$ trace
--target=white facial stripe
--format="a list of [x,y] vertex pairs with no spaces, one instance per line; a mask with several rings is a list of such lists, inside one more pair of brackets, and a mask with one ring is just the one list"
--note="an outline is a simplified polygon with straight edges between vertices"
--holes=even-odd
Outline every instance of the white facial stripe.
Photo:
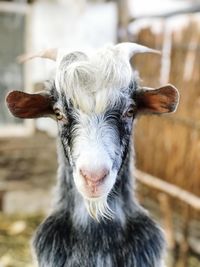
[[[126,139],[120,140],[118,125],[111,125],[112,119],[115,124],[115,115],[110,115],[110,121],[106,121],[103,115],[109,109],[115,109],[118,104],[124,109],[129,106],[130,98],[130,90],[129,86],[133,76],[137,84],[138,77],[136,73],[133,74],[128,58],[113,46],[101,50],[91,56],[84,55],[76,52],[63,59],[57,69],[56,78],[56,88],[60,93],[64,91],[67,101],[72,104],[75,110],[73,114],[79,122],[74,126],[70,147],[70,158],[72,157],[73,174],[76,187],[83,197],[89,214],[97,220],[101,217],[107,217],[111,218],[113,215],[108,206],[107,202],[107,198],[115,183],[117,175],[121,165],[123,152],[126,145]],[[89,176],[91,173],[100,174],[102,169],[108,170],[108,174],[106,174],[106,178],[97,185],[88,180],[86,176],[81,173],[82,166],[90,171]]]
[[[107,197],[109,193],[114,186],[117,174],[117,170],[113,167],[113,159],[118,161],[121,156],[119,149],[119,140],[116,134],[115,127],[110,127],[103,117],[99,116],[90,116],[83,114],[81,114],[79,119],[80,123],[76,130],[76,136],[73,141],[72,148],[72,156],[75,160],[74,181],[78,190],[82,195],[84,197],[86,206],[88,211],[91,216],[99,220],[99,217],[112,217],[112,213],[109,209],[107,202]],[[108,170],[108,174],[105,180],[101,185],[99,191],[100,196],[94,199],[91,198],[86,188],[86,184],[84,179],[80,172],[82,167],[87,168],[91,171],[96,172],[102,168],[106,168]]]
[[118,149],[119,142],[118,137],[116,134],[115,127],[108,124],[103,116],[89,116],[81,112],[79,118],[79,123],[76,130],[76,137],[74,140],[72,153],[75,158],[79,157],[80,153],[84,154],[89,157],[91,157],[95,165],[95,159],[105,159],[109,163],[108,154],[114,157],[116,149]]

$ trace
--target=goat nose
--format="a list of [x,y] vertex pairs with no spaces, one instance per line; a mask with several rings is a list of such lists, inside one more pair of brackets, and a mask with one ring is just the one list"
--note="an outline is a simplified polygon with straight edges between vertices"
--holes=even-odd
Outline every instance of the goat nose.
[[90,170],[87,168],[83,167],[81,168],[80,169],[80,173],[83,178],[87,181],[94,183],[96,183],[102,180],[109,174],[109,170],[108,169],[104,167],[94,170]]

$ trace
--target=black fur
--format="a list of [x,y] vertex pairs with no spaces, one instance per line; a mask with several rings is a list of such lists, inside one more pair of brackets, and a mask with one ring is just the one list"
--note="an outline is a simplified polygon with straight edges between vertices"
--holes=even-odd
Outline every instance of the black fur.
[[[131,155],[131,150],[130,135],[131,137],[130,122],[123,120],[123,100],[117,109],[114,108],[105,112],[105,120],[111,126],[115,128],[116,133],[122,153],[122,162],[120,166],[113,166],[119,169],[115,185],[108,197],[108,202],[111,209],[116,210],[119,205],[121,205],[123,215],[116,214],[114,220],[104,219],[98,222],[88,216],[87,223],[83,225],[74,221],[73,215],[77,204],[83,202],[82,198],[76,188],[73,178],[73,165],[70,161],[69,151],[67,148],[73,149],[73,139],[76,132],[75,130],[77,122],[74,116],[69,103],[68,104],[63,96],[63,105],[68,116],[69,124],[60,128],[59,149],[59,171],[58,184],[57,203],[53,213],[40,225],[35,235],[34,242],[34,246],[38,261],[40,267],[161,267],[161,259],[163,255],[164,244],[164,240],[162,232],[156,224],[139,205],[134,197],[131,185],[131,175],[129,167],[132,162],[130,159]],[[55,102],[57,101],[58,96],[54,94]],[[130,90],[135,91],[132,84]]]
[[[163,238],[160,231],[152,220],[148,216],[141,212],[136,212],[133,217],[128,218],[126,227],[124,229],[118,222],[102,222],[99,224],[91,220],[86,229],[74,228],[68,212],[64,211],[60,211],[53,214],[39,227],[34,243],[39,262],[41,267],[48,266],[62,267],[67,266],[73,267],[77,266],[88,267],[97,267],[98,254],[100,254],[102,258],[102,266],[113,267],[157,267],[157,262],[161,255],[163,243]],[[110,265],[106,265],[106,260],[109,256],[111,260]]]
[[88,222],[87,226],[79,227],[74,226],[72,216],[75,203],[74,194],[80,194],[73,190],[75,186],[71,177],[73,171],[70,168],[62,173],[60,184],[59,199],[60,204],[55,212],[44,221],[38,229],[34,239],[34,245],[38,261],[40,267],[97,267],[101,266],[110,267],[160,267],[160,260],[163,254],[164,242],[163,234],[155,223],[137,203],[135,203],[130,192],[130,185],[128,169],[129,158],[127,158],[120,174],[117,179],[114,190],[115,192],[109,199],[109,205],[113,206],[119,197],[121,199],[126,219],[125,225],[122,225],[117,219],[113,220],[103,220],[99,223],[88,217]]

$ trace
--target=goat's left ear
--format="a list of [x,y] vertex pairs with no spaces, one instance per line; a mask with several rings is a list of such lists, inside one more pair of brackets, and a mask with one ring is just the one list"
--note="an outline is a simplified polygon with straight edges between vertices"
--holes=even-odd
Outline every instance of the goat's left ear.
[[169,84],[156,89],[144,88],[137,91],[136,94],[135,98],[138,112],[151,113],[158,114],[174,112],[176,109],[178,105],[179,99],[179,92],[173,85]]
[[49,116],[54,113],[51,99],[49,95],[45,93],[41,93],[29,94],[24,92],[18,91],[12,91],[7,95],[6,99],[7,105],[10,111],[15,117],[22,118],[34,118],[45,117]]

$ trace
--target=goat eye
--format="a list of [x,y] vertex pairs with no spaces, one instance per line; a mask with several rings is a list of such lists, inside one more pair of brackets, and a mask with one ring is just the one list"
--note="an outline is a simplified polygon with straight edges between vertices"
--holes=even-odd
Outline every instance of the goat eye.
[[134,113],[135,113],[135,109],[134,106],[130,106],[126,112],[125,115],[127,117],[133,117]]
[[61,111],[58,109],[56,109],[54,110],[57,120],[62,120],[63,119],[63,115]]

